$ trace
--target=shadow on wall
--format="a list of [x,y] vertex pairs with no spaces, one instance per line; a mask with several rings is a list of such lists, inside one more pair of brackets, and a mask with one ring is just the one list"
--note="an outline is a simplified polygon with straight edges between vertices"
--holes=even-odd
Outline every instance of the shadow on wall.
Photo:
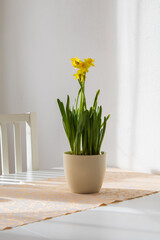
[[130,153],[128,161],[130,162],[130,169],[133,169],[134,167],[134,153],[136,149],[136,138],[135,134],[136,134],[137,117],[137,113],[139,97],[139,79],[140,71],[139,67],[140,63],[140,30],[141,26],[140,17],[140,1],[136,1],[134,4],[135,10],[135,24],[135,30],[134,28],[135,36],[135,43],[134,50],[135,52],[132,61],[131,59],[132,66],[130,67],[134,68],[132,70],[134,84],[134,88],[131,90],[133,91],[132,100],[133,101],[132,112],[131,124],[132,134],[130,142]]
[[117,112],[118,114],[118,85],[119,87],[118,78],[118,74],[117,70],[118,66],[117,55],[118,40],[117,33],[117,1],[107,1],[106,8],[106,34],[106,48],[104,53],[105,57],[105,68],[104,66],[105,72],[103,69],[104,75],[101,88],[102,89],[101,94],[104,95],[103,110],[103,112],[108,114],[110,112],[111,116],[107,124],[106,134],[103,145],[105,150],[107,150],[107,166],[117,166],[117,121],[118,117]]
[[117,1],[117,36],[118,40],[117,55],[118,94],[117,99],[118,104],[117,121],[117,167],[139,171],[145,171],[149,172],[156,168],[159,173],[160,167],[159,161],[160,155],[160,150],[159,146],[160,138],[160,124],[160,110],[159,106],[160,102],[160,72],[159,68],[160,50],[160,32],[155,29],[159,29],[159,25],[160,17],[159,13],[160,1],[130,1],[125,0],[121,1]]
[[123,168],[130,169],[134,169],[134,156],[136,149],[136,142],[137,120],[138,120],[137,116],[138,112],[137,112],[139,101],[139,78],[140,72],[139,68],[140,62],[140,12],[140,1],[136,1],[138,0],[128,2],[126,0],[122,1],[117,1],[117,63],[118,93],[117,100],[118,104],[117,121],[117,161],[117,166]]

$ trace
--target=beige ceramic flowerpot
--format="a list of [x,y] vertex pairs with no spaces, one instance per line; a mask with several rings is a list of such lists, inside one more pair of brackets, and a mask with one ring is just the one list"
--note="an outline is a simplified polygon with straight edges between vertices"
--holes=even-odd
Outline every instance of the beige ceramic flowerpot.
[[64,153],[63,158],[64,167],[65,175],[67,181],[71,192],[76,193],[96,193],[100,191],[103,181],[105,173],[106,167],[106,153],[103,152],[99,155],[73,155],[68,152],[69,153]]

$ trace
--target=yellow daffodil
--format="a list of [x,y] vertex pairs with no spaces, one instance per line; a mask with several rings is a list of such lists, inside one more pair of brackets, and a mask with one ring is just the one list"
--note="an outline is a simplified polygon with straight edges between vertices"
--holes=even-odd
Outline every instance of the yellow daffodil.
[[80,64],[81,64],[81,60],[80,59],[76,57],[77,58],[71,58],[72,64],[75,68],[79,68]]
[[88,64],[87,66],[86,62],[81,61],[80,66],[79,67],[82,72],[88,72]]
[[101,154],[101,146],[105,132],[108,119],[109,119],[110,115],[104,117],[104,120],[102,120],[101,111],[102,113],[102,106],[98,106],[97,100],[100,90],[98,90],[95,96],[94,101],[92,106],[88,108],[87,105],[85,90],[86,78],[87,73],[90,67],[94,65],[94,59],[89,58],[81,60],[77,57],[71,59],[73,67],[76,68],[74,75],[78,83],[79,87],[78,94],[72,107],[70,104],[70,98],[67,94],[67,102],[65,107],[63,102],[58,99],[57,100],[60,111],[65,132],[69,141],[70,149],[70,155],[77,156],[75,155],[84,156],[89,156],[93,155],[97,156]]
[[75,80],[80,79],[80,81],[83,81],[85,78],[85,72],[84,72],[80,69],[77,71],[78,72],[72,75],[75,76]]
[[89,68],[91,66],[95,66],[94,63],[95,60],[90,58],[86,59],[84,59],[84,61],[88,67]]
[[73,74],[74,77],[75,75],[75,80],[79,79],[80,77],[81,76],[77,73]]
[[71,58],[72,64],[76,69],[78,69],[77,73],[73,74],[75,76],[75,80],[79,79],[81,81],[85,81],[86,77],[86,72],[88,72],[88,70],[91,66],[95,66],[94,63],[95,60],[91,58],[84,59],[84,61],[83,61],[76,57],[77,58]]

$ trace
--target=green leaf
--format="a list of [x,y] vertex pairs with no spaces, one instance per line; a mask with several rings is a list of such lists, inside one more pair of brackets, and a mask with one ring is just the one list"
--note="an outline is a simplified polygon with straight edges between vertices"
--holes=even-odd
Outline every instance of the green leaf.
[[71,152],[73,150],[73,146],[70,136],[71,136],[69,123],[68,118],[66,114],[64,106],[62,102],[58,99],[57,100],[58,104],[62,117],[63,126],[67,137],[71,148]]
[[66,112],[69,112],[70,106],[70,100],[69,95],[67,95],[67,99],[66,108]]
[[103,141],[103,140],[106,128],[106,125],[107,119],[108,118],[104,117],[104,121],[102,125],[103,125],[103,126],[100,133],[100,137],[99,148],[99,152]]
[[96,94],[93,105],[93,108],[96,109],[97,107],[97,102],[98,96],[100,92],[100,89],[99,89]]
[[109,114],[106,119],[107,122],[109,118],[110,118],[111,114]]
[[58,99],[57,98],[58,105],[62,116],[63,120],[66,120],[66,116],[64,107],[63,102],[62,102]]
[[77,111],[79,98],[81,91],[81,87],[78,92],[76,103],[76,109]]

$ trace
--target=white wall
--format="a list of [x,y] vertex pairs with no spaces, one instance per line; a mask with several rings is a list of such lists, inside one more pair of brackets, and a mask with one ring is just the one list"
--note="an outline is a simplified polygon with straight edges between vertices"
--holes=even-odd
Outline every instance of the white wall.
[[81,58],[91,57],[96,59],[95,61],[96,67],[91,69],[88,75],[87,82],[87,99],[91,103],[98,88],[101,89],[100,103],[104,105],[104,113],[111,113],[112,117],[106,135],[103,149],[108,150],[108,160],[111,164],[115,159],[114,151],[115,133],[116,95],[116,74],[115,70],[116,60],[115,38],[116,30],[116,12],[115,1],[95,0],[4,0],[0,0],[1,4],[2,18],[1,34],[2,60],[3,64],[1,80],[1,96],[4,100],[0,110],[7,113],[19,112],[36,111],[38,115],[39,145],[40,168],[48,168],[56,166],[62,166],[62,153],[69,148],[61,122],[61,118],[56,101],[57,97],[66,101],[66,95],[70,94],[73,102],[79,87],[73,76],[74,70],[71,64],[70,58],[77,56]]
[[77,56],[81,58],[88,57],[94,57],[96,66],[90,70],[87,80],[87,91],[88,102],[91,103],[97,89],[101,89],[100,102],[103,106],[104,113],[111,113],[107,131],[102,149],[107,150],[109,165],[141,171],[160,171],[160,68],[160,0],[50,0],[0,0],[1,8],[1,45],[1,78],[0,99],[4,101],[0,103],[1,112],[19,112],[34,111],[38,112],[39,134],[40,168],[47,168],[58,166],[62,166],[62,153],[69,148],[62,126],[59,112],[56,101],[57,97],[64,100],[69,93],[73,101],[78,89],[78,84],[74,79],[72,75],[74,71],[69,58]]

